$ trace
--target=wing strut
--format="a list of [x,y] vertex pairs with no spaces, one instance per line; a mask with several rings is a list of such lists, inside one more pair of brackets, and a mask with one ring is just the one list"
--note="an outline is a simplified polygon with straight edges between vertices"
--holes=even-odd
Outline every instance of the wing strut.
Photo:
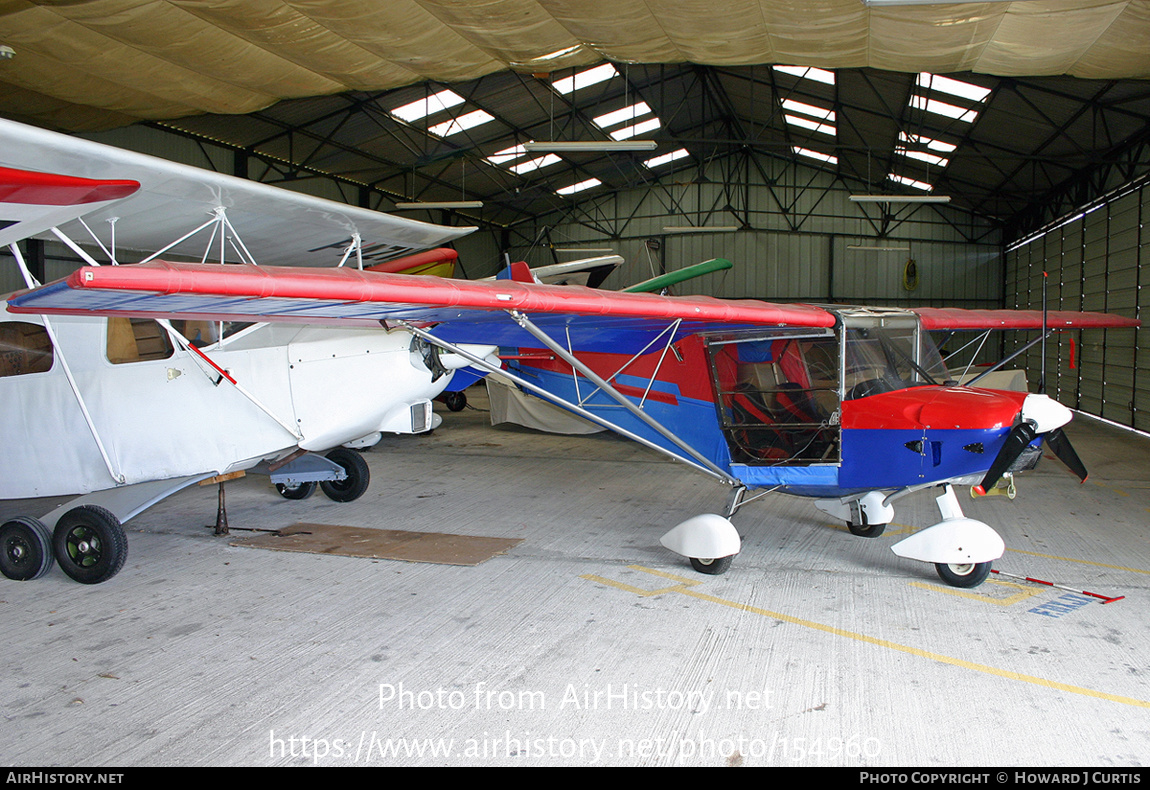
[[1015,358],[1024,353],[1034,346],[1040,343],[1044,343],[1046,339],[1054,330],[1046,329],[1041,335],[979,374],[963,385],[967,387],[972,387],[980,380],[1003,366]]
[[[81,413],[100,453],[107,470],[114,481],[118,484],[125,483],[125,478],[117,470],[106,448],[68,363],[64,350],[59,343],[53,328],[47,316],[42,316],[44,327],[77,403]],[[29,269],[17,244],[13,243],[9,248],[25,278],[30,284],[36,282]]]
[[[396,321],[398,325],[429,342],[466,359],[473,365],[484,370],[507,378],[519,386],[546,400],[569,410],[590,421],[615,432],[652,450],[684,463],[733,487],[742,486],[740,482],[706,459],[702,465],[672,452],[639,435],[619,426],[579,405],[571,403],[539,386],[532,383],[515,374],[496,366],[458,346],[442,339],[406,321]],[[608,387],[604,391],[614,399],[623,399],[613,388]],[[642,414],[643,422],[654,422],[648,415]],[[568,355],[564,352],[560,352],[561,358]],[[682,442],[674,441],[679,446]]]
[[510,311],[513,320],[571,366],[590,380],[606,394],[655,431],[681,449],[698,463],[708,469],[714,474],[734,485],[742,485],[715,464],[654,419],[645,411],[634,404],[603,379],[531,322],[527,316],[517,311]]

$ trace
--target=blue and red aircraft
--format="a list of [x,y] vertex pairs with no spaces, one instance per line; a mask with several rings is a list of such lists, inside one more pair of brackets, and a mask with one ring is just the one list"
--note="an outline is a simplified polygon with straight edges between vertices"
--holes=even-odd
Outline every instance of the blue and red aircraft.
[[444,351],[462,356],[481,370],[492,371],[491,363],[468,354],[462,343],[500,345],[504,358],[501,372],[525,389],[712,476],[730,488],[724,512],[687,518],[660,541],[704,573],[724,573],[742,545],[730,518],[750,500],[771,492],[814,498],[816,507],[843,521],[856,536],[875,537],[894,519],[893,501],[915,492],[935,488],[941,520],[892,546],[896,555],[933,563],[944,582],[966,588],[984,581],[1005,543],[989,525],[963,516],[954,488],[968,485],[985,492],[1006,475],[1034,466],[1044,444],[1084,481],[1087,472],[1061,430],[1073,413],[1046,395],[980,388],[980,376],[960,386],[953,381],[930,334],[936,331],[1034,330],[1041,340],[1055,330],[1136,327],[1139,321],[1111,314],[1050,311],[862,308],[625,293],[506,280],[478,282],[353,270],[156,263],[82,268],[67,279],[10,300],[12,312],[98,312],[116,315],[321,323],[370,323],[412,335],[421,360]]

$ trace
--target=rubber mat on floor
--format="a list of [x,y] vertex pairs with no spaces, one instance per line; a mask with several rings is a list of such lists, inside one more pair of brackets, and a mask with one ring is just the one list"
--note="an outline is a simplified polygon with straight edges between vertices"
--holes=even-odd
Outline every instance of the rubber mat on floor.
[[274,550],[454,565],[475,566],[520,544],[521,539],[510,539],[304,523],[298,523],[280,530],[231,540],[230,545]]

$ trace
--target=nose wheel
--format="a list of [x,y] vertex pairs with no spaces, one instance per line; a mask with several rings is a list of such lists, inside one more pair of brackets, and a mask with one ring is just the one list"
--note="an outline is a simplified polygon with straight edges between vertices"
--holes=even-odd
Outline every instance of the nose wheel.
[[991,571],[992,562],[952,564],[936,563],[936,571],[944,582],[952,586],[962,588],[971,588],[979,585],[988,578]]

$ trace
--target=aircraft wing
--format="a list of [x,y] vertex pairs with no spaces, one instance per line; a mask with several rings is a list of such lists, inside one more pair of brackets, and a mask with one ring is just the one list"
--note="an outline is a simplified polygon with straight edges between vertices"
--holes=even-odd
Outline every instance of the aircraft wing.
[[[543,285],[512,280],[472,281],[341,268],[285,267],[154,262],[136,265],[85,267],[52,284],[17,294],[9,300],[10,312],[177,317],[202,320],[283,321],[319,324],[375,324],[405,320],[421,325],[442,324],[435,333],[452,342],[478,342],[510,346],[534,345],[509,313],[520,312],[554,336],[564,338],[577,350],[622,352],[639,345],[677,319],[682,322],[679,333],[729,332],[760,327],[833,327],[838,319],[832,311],[817,306],[695,296],[670,297],[647,293],[623,293],[576,286]],[[1042,328],[1042,312],[918,309],[925,329]],[[1049,312],[1047,326],[1062,328],[1139,327],[1139,321],[1108,314]]]
[[944,308],[911,308],[920,318],[920,325],[927,330],[982,330],[995,329],[1040,330],[1044,327],[1051,329],[1079,329],[1136,327],[1140,326],[1139,320],[1108,313],[1060,311],[1048,311],[1044,319],[1042,310],[999,310]]
[[[356,233],[362,238],[364,262],[376,263],[446,243],[471,232],[476,228],[439,226],[361,208],[242,178],[238,178],[0,119],[0,246],[31,237],[52,238],[49,229],[56,226],[80,244],[92,239],[76,219],[80,215],[105,246],[111,246],[113,217],[117,250],[157,251],[207,221],[218,207],[226,208],[227,217],[259,264],[333,266]],[[63,182],[82,180],[105,184],[138,182],[139,188],[131,194],[97,200],[100,194],[78,202],[66,185],[59,185],[53,194],[43,185],[38,197],[25,190],[22,197],[5,182],[3,169],[60,177]],[[207,238],[195,237],[171,249],[170,254],[203,258]]]
[[87,313],[213,320],[291,321],[319,324],[364,323],[405,320],[422,324],[445,323],[437,333],[454,342],[481,342],[508,346],[531,345],[532,341],[507,313],[518,310],[583,350],[621,351],[665,329],[672,320],[682,320],[682,332],[727,331],[765,326],[832,327],[837,319],[832,313],[816,306],[776,304],[751,300],[724,300],[703,296],[669,297],[646,293],[623,293],[578,286],[541,285],[510,280],[470,281],[339,268],[321,269],[236,265],[154,263],[81,268],[65,279],[9,299],[11,312],[71,314]]

